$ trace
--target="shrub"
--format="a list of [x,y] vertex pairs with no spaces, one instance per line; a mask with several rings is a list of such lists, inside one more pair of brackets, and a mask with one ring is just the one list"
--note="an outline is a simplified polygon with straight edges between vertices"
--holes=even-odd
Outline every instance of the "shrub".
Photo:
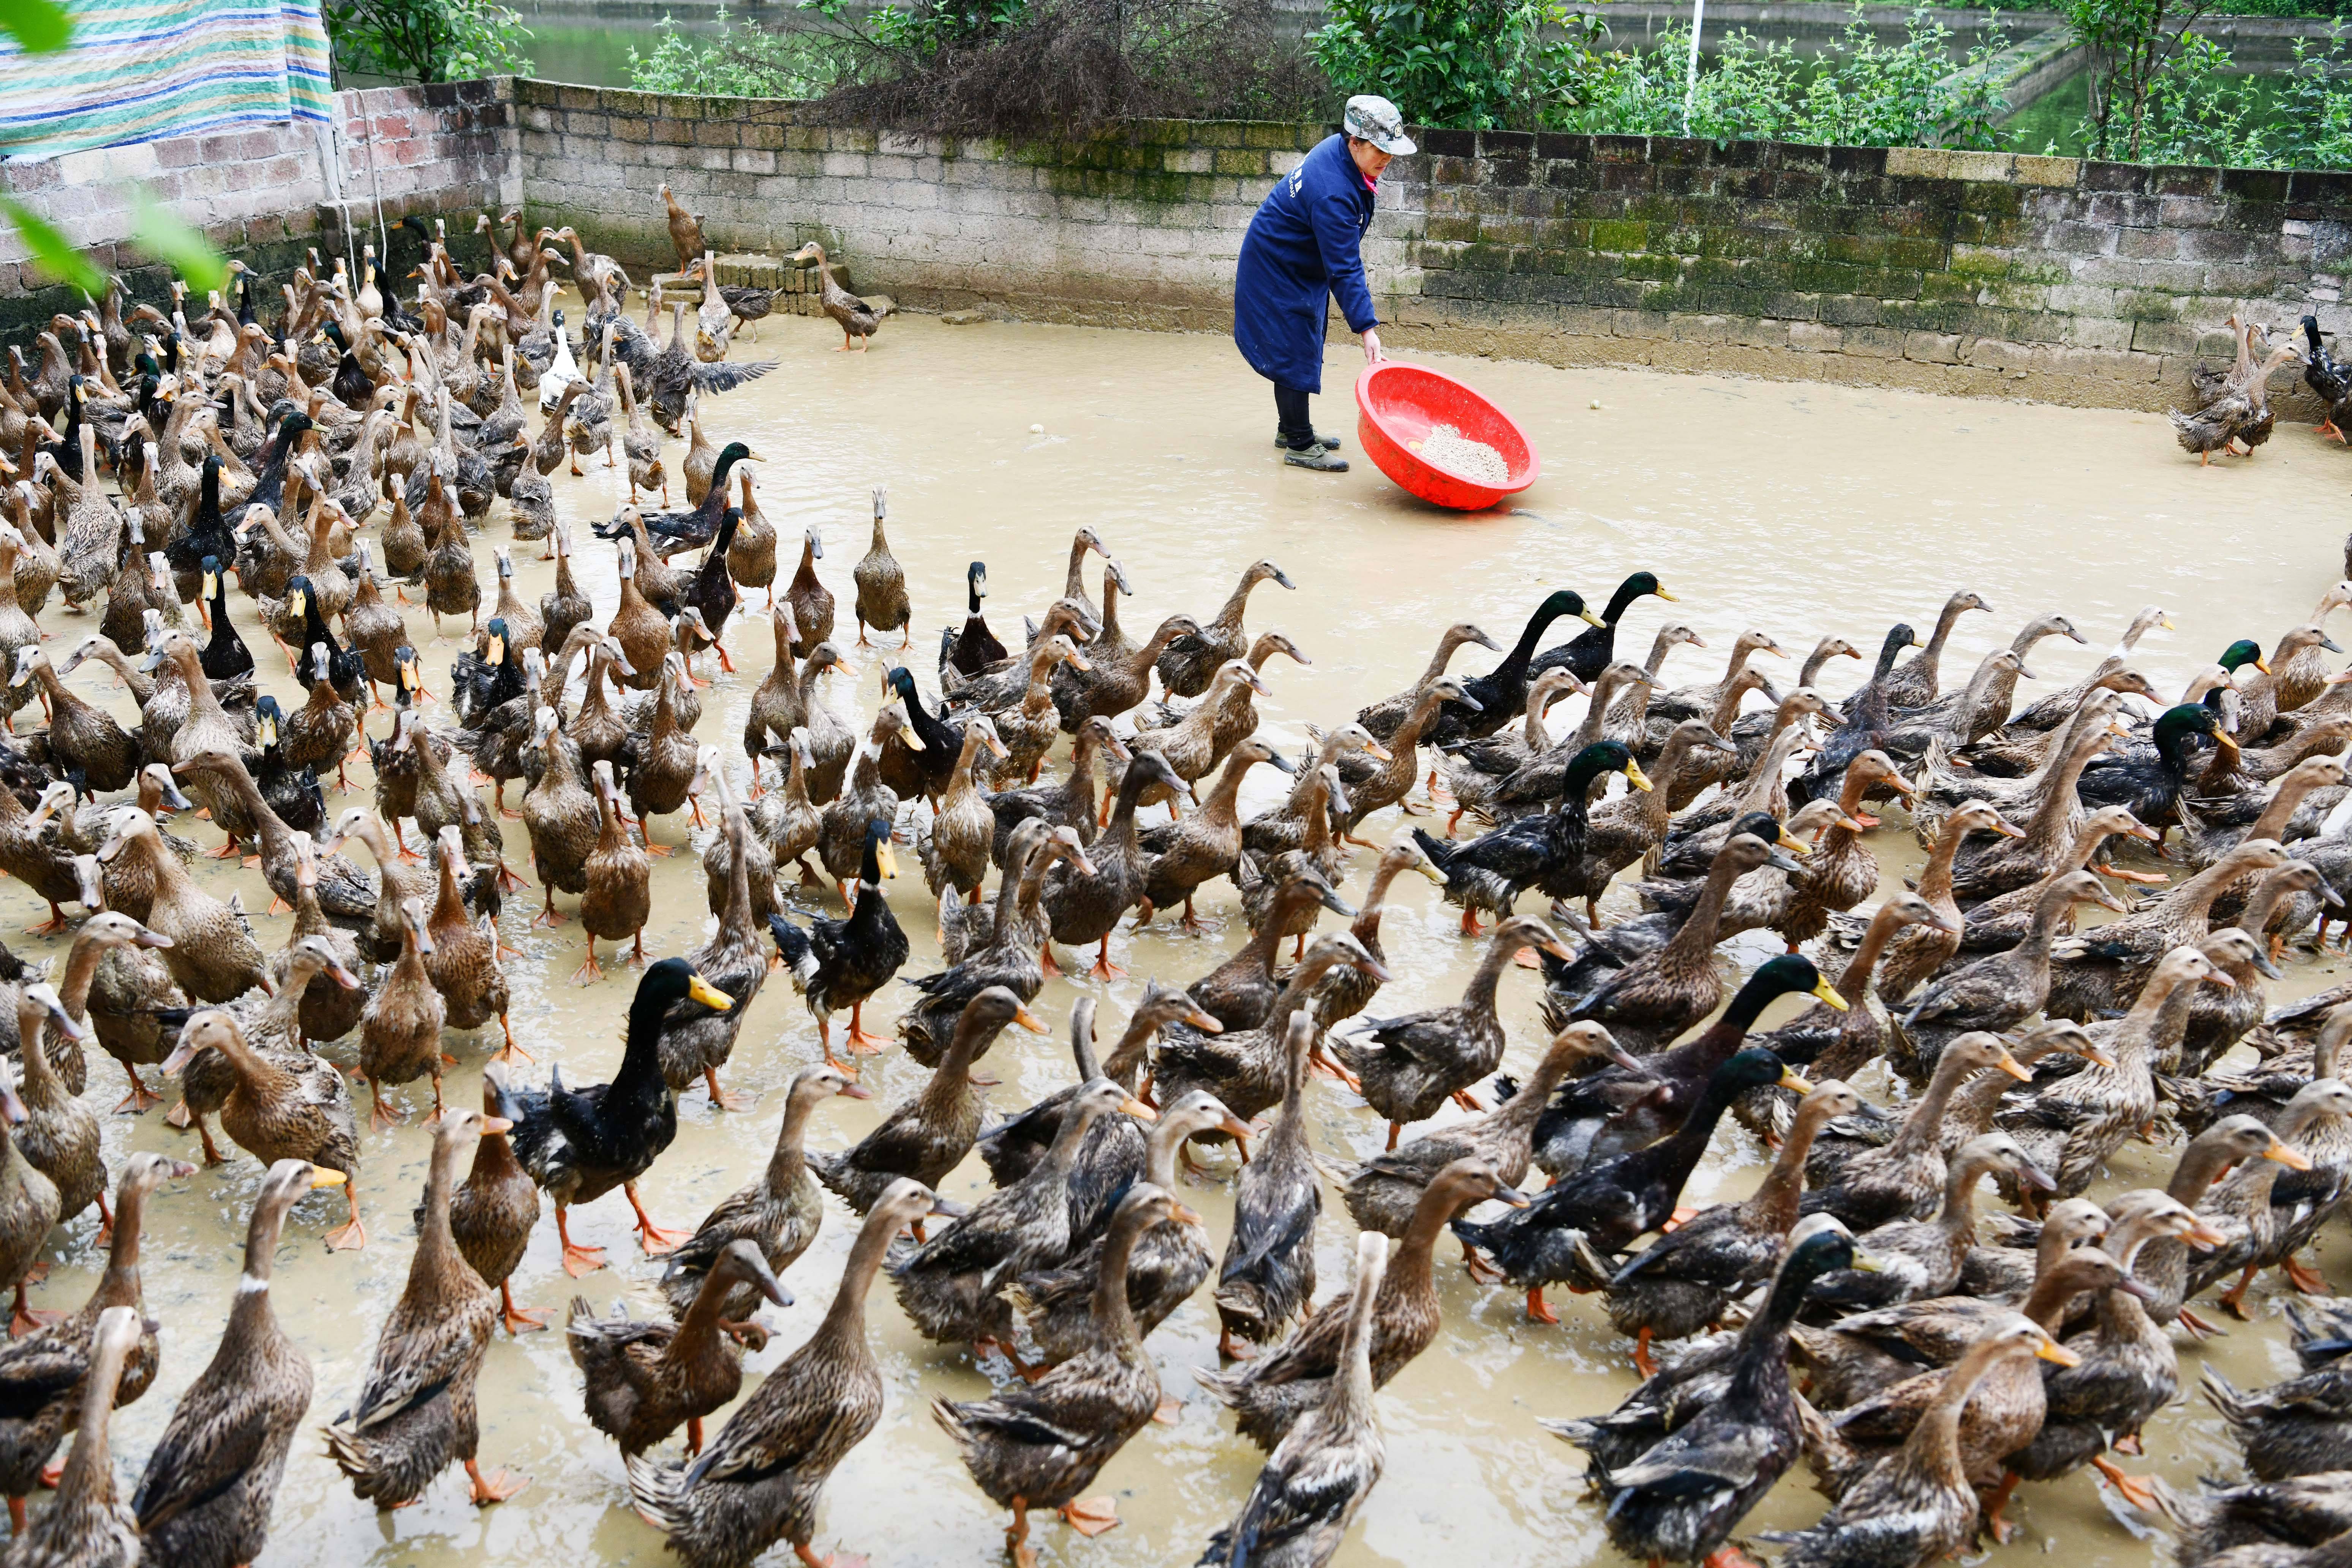
[[637,89],[669,93],[796,100],[818,97],[854,77],[857,61],[837,38],[809,30],[774,30],[730,21],[723,5],[718,12],[719,33],[709,39],[685,34],[667,14],[660,24],[657,42],[650,52],[641,56],[633,45],[629,50],[631,85]]
[[1727,36],[1714,59],[1703,58],[1686,123],[1684,111],[1689,45],[1687,28],[1667,30],[1655,48],[1599,56],[1568,90],[1545,108],[1541,122],[1553,129],[1624,133],[1682,134],[1721,140],[1760,138],[1842,145],[1936,145],[1990,148],[2000,142],[1995,124],[2007,104],[1982,67],[2008,43],[1998,20],[1957,68],[1952,62],[1949,31],[1925,8],[1913,12],[1902,44],[1882,45],[1856,9],[1836,52],[1814,62],[1799,58],[1789,44],[1761,40],[1741,29]]
[[1328,25],[1308,37],[1315,60],[1340,95],[1374,92],[1392,100],[1416,122],[1450,128],[1482,129],[1535,124],[1591,66],[1592,46],[1603,32],[1598,18],[1570,14],[1558,0],[1332,0]]
[[522,45],[531,37],[517,13],[491,0],[327,0],[322,10],[337,67],[397,79],[425,82],[459,80],[496,74],[527,74],[533,68]]
[[814,3],[856,60],[856,77],[824,98],[818,112],[838,121],[986,137],[1088,136],[1118,121],[1157,118],[1287,119],[1328,113],[1329,90],[1264,0],[919,0],[880,7],[862,27],[845,20],[839,0]]

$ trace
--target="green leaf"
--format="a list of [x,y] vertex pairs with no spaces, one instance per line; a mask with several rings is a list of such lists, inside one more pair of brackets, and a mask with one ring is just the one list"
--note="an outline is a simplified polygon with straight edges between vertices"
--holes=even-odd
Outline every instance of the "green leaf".
[[73,29],[73,23],[62,6],[52,0],[0,0],[0,30],[12,36],[27,54],[55,53],[68,47]]
[[142,249],[170,266],[198,293],[226,289],[229,276],[225,263],[200,234],[142,188],[134,193],[135,218],[131,238]]
[[0,205],[4,207],[37,266],[50,277],[94,297],[104,294],[106,282],[99,268],[75,248],[59,231],[14,199],[0,198]]

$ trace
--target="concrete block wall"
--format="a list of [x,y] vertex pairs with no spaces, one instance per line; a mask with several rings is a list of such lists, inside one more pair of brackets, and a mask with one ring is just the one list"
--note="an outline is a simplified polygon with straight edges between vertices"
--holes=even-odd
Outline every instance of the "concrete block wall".
[[[2148,167],[2000,153],[1428,130],[1421,154],[1391,166],[1365,255],[1392,344],[1577,363],[1626,363],[2145,409],[2180,402],[2194,361],[2228,359],[2232,312],[2288,331],[2308,310],[2330,331],[2352,333],[2352,174]],[[799,103],[668,96],[499,79],[339,95],[341,138],[289,125],[0,166],[0,182],[112,265],[132,268],[124,180],[143,180],[228,250],[280,277],[305,244],[337,248],[343,215],[447,214],[462,264],[486,265],[471,217],[517,204],[647,275],[675,263],[657,188],[667,182],[719,249],[782,253],[819,239],[865,293],[890,293],[905,306],[1158,330],[1228,330],[1234,257],[1262,194],[1327,132],[1320,125],[1148,121],[1079,143],[1015,144],[823,125]],[[0,333],[24,342],[26,324],[75,300],[29,284],[13,233],[0,233]],[[162,293],[152,268],[131,273],[138,293]],[[404,269],[414,244],[395,241],[393,269]]]
[[1405,248],[1410,265],[1391,277],[1405,341],[1552,361],[1719,370],[2097,405],[2162,408],[2180,401],[2191,363],[2233,353],[2225,321],[2234,310],[2287,331],[2308,310],[2329,331],[2352,329],[2343,287],[2352,262],[2352,174],[2143,166],[1988,153],[1436,131],[1423,134],[1424,156],[1398,166],[1397,205],[1379,225]]
[[[379,188],[387,222],[408,213],[461,215],[468,227],[475,210],[519,200],[509,78],[472,82],[350,91],[335,95],[338,123],[278,122],[46,158],[0,159],[0,186],[83,248],[102,269],[121,273],[134,296],[158,301],[168,294],[168,275],[130,244],[135,187],[142,187],[208,237],[216,249],[280,279],[310,246],[340,252],[346,202],[357,226],[370,226]],[[26,342],[32,324],[81,305],[79,293],[50,283],[28,264],[26,247],[12,226],[0,225],[0,336]]]
[[517,85],[522,188],[533,222],[574,226],[587,243],[638,268],[677,265],[657,187],[666,183],[718,248],[786,252],[813,238],[846,264],[857,289],[921,309],[978,309],[1034,320],[1155,329],[1224,331],[1230,326],[1232,272],[1243,232],[1266,189],[1325,134],[1318,126],[1146,121],[1082,143],[1022,146],[813,124],[802,105],[756,100],[709,100],[525,81]]

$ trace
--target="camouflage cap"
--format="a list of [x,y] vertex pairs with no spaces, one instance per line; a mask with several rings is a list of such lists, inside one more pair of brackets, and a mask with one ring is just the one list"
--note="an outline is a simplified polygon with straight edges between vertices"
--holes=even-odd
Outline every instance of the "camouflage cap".
[[1416,144],[1405,134],[1403,119],[1398,108],[1387,99],[1373,95],[1358,95],[1347,100],[1343,122],[1347,135],[1367,141],[1382,152],[1396,155],[1409,155],[1416,152]]

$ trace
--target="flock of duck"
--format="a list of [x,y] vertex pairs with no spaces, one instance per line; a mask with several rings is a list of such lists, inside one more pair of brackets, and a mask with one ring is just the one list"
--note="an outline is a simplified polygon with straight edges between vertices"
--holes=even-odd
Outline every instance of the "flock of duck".
[[[0,1279],[16,1289],[15,1337],[0,1347],[0,1486],[16,1528],[1,1563],[206,1565],[249,1562],[312,1394],[311,1367],[278,1326],[268,1281],[282,1226],[310,1192],[340,1188],[331,1249],[368,1246],[352,1074],[369,1087],[373,1126],[428,1079],[436,1109],[406,1289],[383,1323],[358,1397],[323,1430],[353,1491],[382,1509],[414,1502],[451,1465],[476,1501],[523,1484],[478,1462],[477,1380],[495,1335],[546,1327],[509,1281],[551,1199],[565,1270],[595,1272],[568,1211],[619,1189],[663,1260],[662,1312],[601,1316],[575,1299],[565,1328],[591,1420],[625,1456],[636,1508],[685,1563],[744,1565],[780,1542],[810,1564],[826,1479],[878,1425],[885,1392],[865,1302],[886,1273],[907,1318],[929,1339],[968,1346],[1002,1381],[992,1398],[934,1403],[1027,1563],[1036,1510],[1093,1534],[1117,1523],[1101,1468],[1170,1406],[1146,1339],[1206,1287],[1224,1369],[1202,1375],[1269,1458],[1203,1562],[1326,1562],[1383,1460],[1375,1393],[1434,1341],[1436,1247],[1450,1232],[1476,1277],[1508,1281],[1548,1322],[1554,1286],[1601,1296],[1647,1381],[1609,1414],[1546,1423],[1588,1456],[1611,1538],[1632,1557],[1736,1563],[1748,1510],[1803,1457],[1832,1506],[1785,1543],[1790,1563],[1915,1568],[1965,1548],[2022,1484],[2095,1467],[2130,1505],[2170,1513],[2188,1562],[2314,1568],[2352,1531],[2352,1301],[2294,1315],[2303,1377],[2243,1393],[2208,1374],[2256,1483],[2183,1499],[2122,1469],[2144,1423],[2179,1392],[2171,1332],[2275,1266],[2302,1291],[2319,1282],[2296,1256],[2352,1192],[2352,988],[2265,1005],[2283,948],[2352,889],[2352,691],[2322,660],[2342,583],[2268,653],[2237,643],[2170,703],[2133,664],[2147,610],[2084,680],[2020,709],[2016,687],[2045,641],[2086,640],[2045,615],[1953,686],[1942,660],[1961,619],[1990,609],[1955,594],[1925,639],[1814,646],[1784,694],[1753,662],[1780,645],[1744,633],[1719,679],[1670,689],[1668,623],[1636,663],[1616,646],[1638,604],[1672,597],[1644,571],[1597,605],[1549,593],[1505,647],[1452,626],[1409,688],[1311,731],[1313,752],[1282,756],[1260,730],[1275,655],[1306,657],[1245,623],[1259,561],[1213,615],[1169,614],[1139,638],[1122,626],[1127,575],[1090,529],[1017,643],[998,637],[971,565],[964,617],[940,634],[934,704],[902,664],[863,723],[835,710],[824,677],[848,668],[836,620],[912,648],[914,612],[876,490],[869,548],[839,605],[810,530],[795,572],[759,506],[751,449],[704,437],[701,402],[761,369],[724,359],[765,300],[674,304],[668,339],[626,313],[632,283],[565,231],[524,229],[470,281],[427,227],[412,308],[379,282],[374,258],[282,289],[284,314],[265,326],[245,278],[236,301],[126,314],[119,292],[42,334],[0,385],[0,454],[23,454],[0,530],[0,867],[44,899],[70,944],[57,972],[0,961]],[[173,1122],[267,1165],[229,1321],[141,1475],[119,1490],[109,1414],[158,1372],[138,1275],[142,1214],[192,1163],[145,1152],[108,1172],[89,1044],[121,1064],[118,1115],[160,1104],[142,1069],[178,1079]],[[501,821],[520,819],[541,889],[536,922],[645,955],[656,818],[690,811],[714,932],[644,968],[610,1083],[520,1082],[498,918],[520,882]],[[793,1078],[772,1160],[689,1233],[657,1227],[636,1191],[678,1128],[682,1094],[748,1109],[722,1085],[746,1009],[780,968],[817,1024],[822,1056]],[[1209,973],[1152,980],[1107,1056],[1082,995],[1069,1016],[1069,1086],[992,1117],[975,1068],[1008,1027],[1047,1032],[1033,1011],[1057,952],[1109,978],[1111,933],[1129,918],[1192,921],[1195,894],[1224,879],[1249,940]],[[1381,915],[1407,872],[1429,878],[1484,945],[1458,1004],[1401,1015],[1381,1007]],[[864,1217],[823,1323],[708,1436],[814,1237],[825,1192]],[[615,546],[618,606],[600,627],[547,478],[619,439],[635,499],[594,531]],[[744,588],[765,592],[775,664],[729,749],[699,740],[696,660],[725,643]],[[81,1310],[37,1312],[26,1296],[60,1223],[95,1206],[110,1264]],[[848,1148],[806,1146],[824,1103],[866,1097],[854,1058],[894,1048],[930,1070]],[[1771,1168],[1750,1197],[1693,1212],[1684,1191],[1727,1116],[1766,1139]],[[271,954],[189,871],[201,852],[247,863],[295,914]],[[1500,1078],[1499,991],[1531,959],[1553,1036],[1523,1081]],[[909,839],[933,898],[945,968],[907,975],[911,949],[883,886]],[[1311,1147],[1310,1097],[1345,1095],[1389,1124],[1386,1152],[1351,1164]],[[401,609],[407,585],[475,629],[436,700]],[[503,504],[516,542],[544,542],[554,587],[530,605],[505,548],[487,599],[473,535]],[[1327,1179],[1361,1230],[1350,1279],[1318,1300],[1314,1240]],[[2127,1142],[2178,1142],[2167,1184],[2092,1203],[2084,1194]],[[1864,834],[1895,801],[1928,858],[1914,886],[1885,889]],[[501,1028],[478,1110],[440,1093],[451,1034]],[[1223,1247],[1180,1197],[1202,1158],[1239,1157]],[[306,700],[290,713],[258,687],[229,581]],[[554,308],[550,240],[570,238],[587,330],[576,342]],[[52,665],[37,617],[54,595],[98,626]],[[132,728],[63,678],[105,663],[137,701]],[[329,812],[320,776],[363,754],[373,805]],[[1788,952],[1734,984],[1719,945],[1751,931]],[[967,1208],[938,1194],[976,1152],[995,1190]],[[647,510],[679,431],[686,510]],[[1265,764],[1293,781],[1244,822],[1244,778]],[[904,983],[893,1039],[866,1029],[863,1007]],[[1360,836],[1374,815],[1429,816],[1383,847]],[[210,852],[165,825],[195,809],[222,841]],[[1820,688],[1832,661],[1869,669],[1834,702]],[[1900,1088],[1871,1104],[1852,1085],[1866,1068]],[[1478,676],[1452,671],[1472,646],[1500,655]]]

